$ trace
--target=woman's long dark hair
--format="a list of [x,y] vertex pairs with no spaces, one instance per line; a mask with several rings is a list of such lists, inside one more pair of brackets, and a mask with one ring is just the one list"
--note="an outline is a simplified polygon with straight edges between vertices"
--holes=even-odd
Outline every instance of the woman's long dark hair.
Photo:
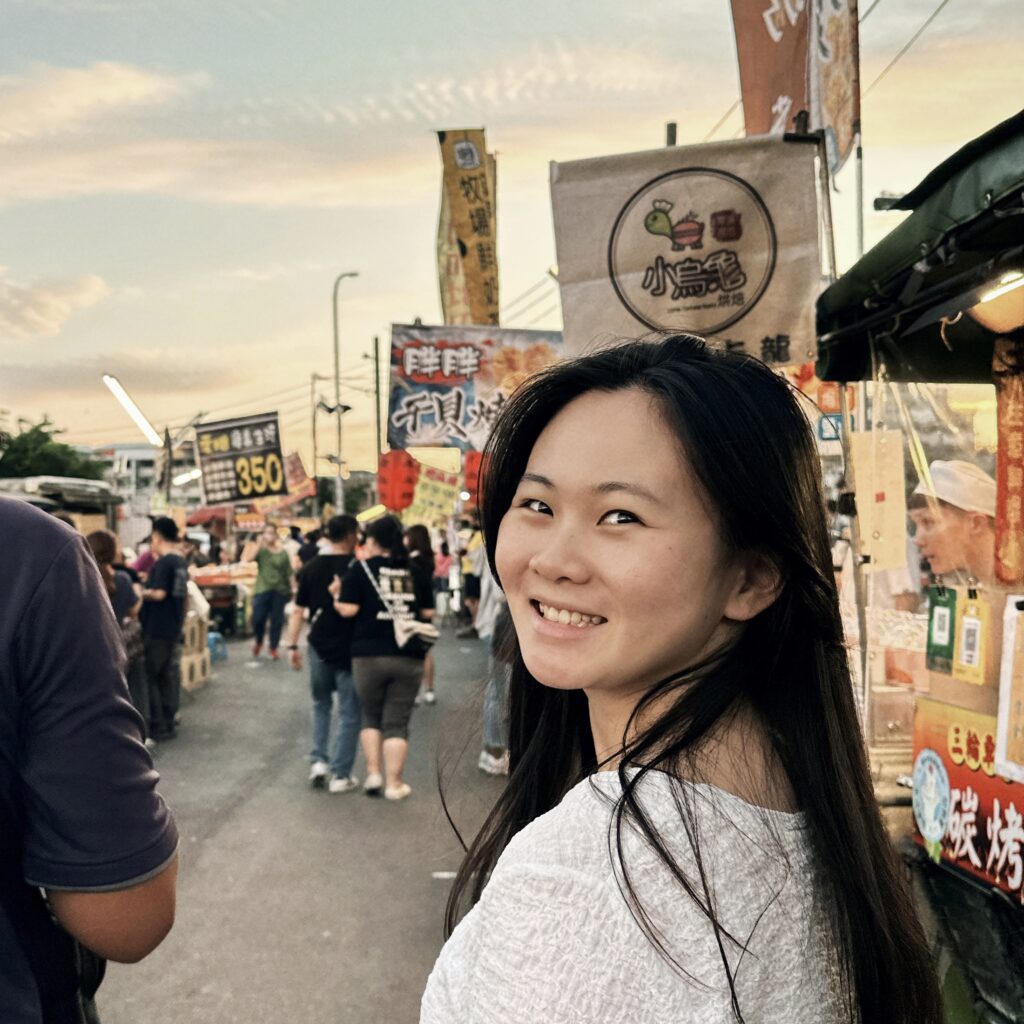
[[87,535],[86,540],[100,570],[108,594],[112,597],[116,591],[116,585],[113,564],[119,556],[120,546],[116,536],[108,530],[96,530]]
[[413,524],[406,529],[405,536],[410,557],[433,577],[435,566],[435,556],[432,546],[429,532],[426,526],[419,524]]
[[403,531],[401,523],[394,516],[383,516],[367,524],[364,533],[368,539],[373,539],[381,549],[389,553],[390,562],[395,566],[403,566],[408,564],[408,553],[403,542]]
[[[748,623],[732,647],[651,688],[632,716],[618,771],[623,794],[616,802],[610,839],[621,857],[624,820],[634,825],[713,925],[732,995],[734,1018],[744,1020],[724,946],[735,941],[718,921],[704,875],[691,800],[677,798],[681,831],[690,837],[699,879],[692,883],[644,812],[634,790],[648,770],[692,765],[701,741],[742,705],[759,716],[808,824],[808,837],[821,870],[844,978],[850,1020],[874,1024],[939,1024],[942,1009],[931,959],[895,854],[875,801],[855,705],[834,581],[815,440],[789,384],[756,359],[710,349],[699,339],[681,334],[658,342],[635,342],[549,368],[528,381],[507,403],[486,449],[482,507],[484,537],[493,572],[498,531],[539,435],[557,413],[584,392],[638,389],[652,395],[679,441],[715,515],[723,543],[734,552],[755,552],[775,566],[782,581],[777,600]],[[518,831],[560,802],[569,789],[598,768],[584,692],[546,688],[529,674],[516,643],[512,651],[509,720],[510,779],[468,852],[452,889],[445,920],[449,933],[468,905],[477,901],[501,852]],[[624,866],[619,875],[628,904],[650,940],[670,960],[637,899]],[[632,728],[655,701],[669,708],[643,729]]]

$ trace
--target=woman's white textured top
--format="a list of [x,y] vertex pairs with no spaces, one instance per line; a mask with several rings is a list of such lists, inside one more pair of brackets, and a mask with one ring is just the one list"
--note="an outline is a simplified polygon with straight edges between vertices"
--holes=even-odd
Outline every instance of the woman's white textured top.
[[[458,926],[435,963],[422,1002],[420,1024],[724,1024],[733,1020],[729,988],[713,926],[632,827],[624,831],[624,863],[654,930],[689,977],[670,966],[643,932],[620,890],[621,871],[608,843],[613,803],[622,793],[616,773],[601,772],[575,786],[558,806],[524,828],[505,849],[479,902]],[[651,771],[636,788],[644,808],[698,893],[702,892],[695,862],[676,801],[679,791],[696,816],[701,855],[720,924],[747,952],[723,935],[722,942],[733,971],[740,1008],[748,1024],[830,1024],[844,1020],[836,950],[807,838],[804,815],[761,810],[711,786],[673,783],[666,774]]]

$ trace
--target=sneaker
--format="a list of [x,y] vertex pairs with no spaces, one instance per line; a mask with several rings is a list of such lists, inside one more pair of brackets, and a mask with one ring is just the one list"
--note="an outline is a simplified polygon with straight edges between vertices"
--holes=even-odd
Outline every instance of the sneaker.
[[379,773],[369,773],[366,778],[363,784],[363,789],[366,796],[379,796],[383,787],[383,776]]
[[509,772],[508,754],[506,753],[500,757],[493,756],[487,750],[481,752],[478,762],[478,768],[482,771],[488,774],[498,776],[507,776]]
[[479,637],[475,626],[471,625],[455,630],[455,637],[459,639],[474,639]]
[[384,792],[385,799],[392,801],[398,801],[407,798],[412,792],[411,786],[403,782],[396,786],[392,787],[387,787]]
[[323,788],[328,780],[329,772],[327,764],[322,761],[316,761],[311,764],[309,776],[309,781],[312,787],[317,788]]
[[423,702],[428,705],[432,705],[436,704],[436,696],[435,691],[433,689],[425,691],[423,695]]
[[262,641],[255,641],[252,645],[251,653],[254,658],[259,656],[261,652],[262,648]]
[[280,660],[279,651],[275,648],[271,648],[269,654],[270,658],[275,661]]
[[359,780],[353,776],[345,777],[338,777],[336,776],[331,778],[328,788],[330,793],[345,793],[354,791],[359,788]]

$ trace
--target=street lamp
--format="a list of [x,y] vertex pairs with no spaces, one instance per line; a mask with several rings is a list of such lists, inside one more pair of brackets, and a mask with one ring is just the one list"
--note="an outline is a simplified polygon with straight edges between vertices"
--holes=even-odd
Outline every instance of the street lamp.
[[340,273],[334,281],[332,304],[334,355],[335,413],[337,417],[336,426],[337,474],[335,480],[335,505],[337,514],[344,514],[344,494],[341,470],[342,438],[342,417],[344,412],[341,400],[338,318],[338,290],[342,280],[359,276],[357,270]]
[[144,434],[149,443],[156,447],[160,447],[165,443],[155,429],[116,377],[105,373],[101,379],[117,400]]

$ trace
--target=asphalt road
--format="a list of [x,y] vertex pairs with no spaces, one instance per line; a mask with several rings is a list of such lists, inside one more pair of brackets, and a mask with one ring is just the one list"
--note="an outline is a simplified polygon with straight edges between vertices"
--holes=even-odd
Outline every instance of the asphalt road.
[[[243,1024],[415,1022],[424,985],[442,943],[443,908],[461,851],[442,810],[437,781],[439,764],[447,777],[445,792],[458,824],[471,836],[500,790],[501,782],[477,771],[486,649],[481,641],[458,641],[446,630],[437,646],[439,703],[415,709],[407,777],[414,794],[401,803],[311,789],[307,783],[310,707],[307,670],[296,674],[286,664],[252,660],[245,642],[230,644],[228,661],[215,665],[211,683],[183,703],[180,737],[154,751],[163,794],[173,809],[182,839],[177,914],[174,930],[157,951],[139,965],[110,965],[97,1001],[104,1024]],[[361,779],[366,771],[360,755],[354,771]]]

